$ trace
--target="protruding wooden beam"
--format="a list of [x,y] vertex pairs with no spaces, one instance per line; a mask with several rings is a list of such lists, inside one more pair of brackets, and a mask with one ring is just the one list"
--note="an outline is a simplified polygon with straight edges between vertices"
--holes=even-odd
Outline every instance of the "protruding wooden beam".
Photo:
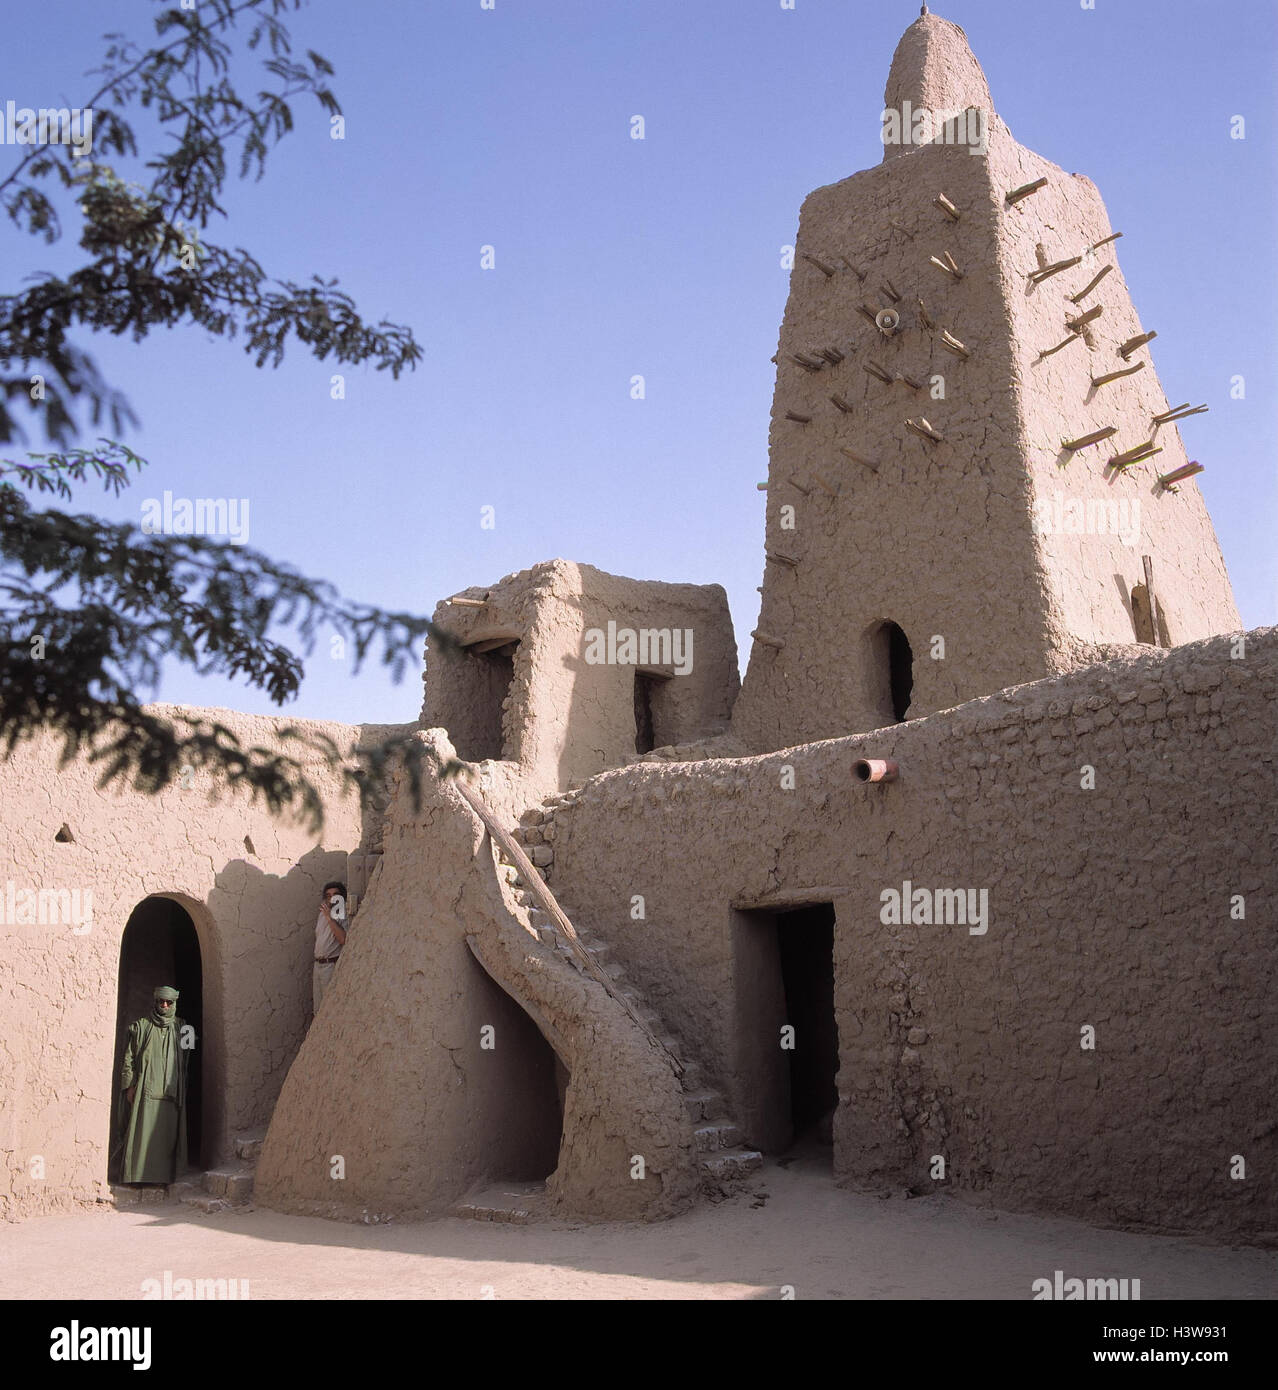
[[1030,273],[1029,278],[1032,283],[1036,285],[1055,275],[1073,267],[1082,261],[1082,256],[1077,256],[1072,258],[1049,264]]
[[765,553],[766,560],[792,568],[796,568],[799,562],[797,558],[780,552],[768,550]]
[[818,348],[819,355],[832,365],[836,365],[844,360],[844,354],[839,350],[832,346]]
[[882,291],[895,303],[901,302],[901,297],[890,280],[885,279],[881,285]]
[[805,354],[797,353],[790,354],[791,360],[805,369],[810,372],[819,372],[822,368],[822,363],[808,359]]
[[879,466],[877,462],[845,446],[841,446],[840,451],[855,462],[869,469],[874,473],[878,472]]
[[1161,606],[1157,598],[1154,584],[1152,556],[1142,555],[1142,564],[1150,613],[1153,645],[1161,647],[1159,618]]
[[790,476],[786,481],[797,490],[805,496],[809,496],[811,490],[807,487],[795,476]]
[[1090,310],[1072,319],[1066,319],[1066,326],[1071,332],[1080,333],[1085,326],[1102,315],[1104,311],[1104,305],[1096,305]]
[[961,358],[966,359],[970,357],[970,352],[963,343],[947,331],[943,331],[940,337],[940,344],[944,349]]
[[867,360],[863,365],[864,370],[887,384],[892,384],[894,380],[894,376],[874,360]]
[[1167,474],[1159,476],[1158,481],[1163,488],[1170,488],[1175,484],[1205,471],[1205,467],[1196,461],[1192,461]]
[[459,607],[480,608],[487,607],[489,602],[488,598],[480,599],[475,599],[460,597],[453,597],[446,600],[450,605]]
[[1115,469],[1121,469],[1152,456],[1162,451],[1161,447],[1155,447],[1152,439],[1108,460],[1107,467]]
[[1146,364],[1142,361],[1129,368],[1115,371],[1092,379],[1092,386],[1097,388],[1114,380],[1131,375],[1143,369]]
[[862,268],[853,262],[844,254],[839,256],[847,270],[856,275],[859,281],[863,283],[868,276],[868,270]]
[[931,319],[921,298],[916,300],[919,312],[920,323],[926,330],[931,331],[937,327],[935,321]]
[[831,278],[837,273],[836,268],[817,257],[809,253],[801,253],[802,258],[820,270],[827,278]]
[[842,395],[837,393],[830,396],[831,401],[842,413],[852,413],[854,408]]
[[917,391],[922,389],[924,384],[922,381],[905,374],[898,374],[897,380],[907,385],[913,390]]
[[810,423],[812,418],[811,416],[790,410],[786,410],[785,419],[792,421],[805,424]]
[[1093,253],[1102,247],[1119,239],[1124,235],[1122,232],[1117,232],[1093,244],[1090,249]]
[[1074,342],[1083,341],[1081,334],[1071,333],[1067,338],[1049,349],[1043,350],[1039,353],[1039,361],[1054,354]]
[[1106,275],[1110,273],[1114,268],[1112,263],[1104,266],[1090,282],[1080,291],[1076,295],[1070,296],[1070,302],[1078,304],[1099,285]]
[[765,492],[768,490],[769,484],[766,482],[761,482],[756,484],[756,488],[758,491]]
[[935,256],[929,258],[930,263],[937,267],[947,274],[958,280],[963,279],[962,275],[955,266],[952,266],[945,261]]
[[1203,404],[1192,408],[1186,403],[1153,417],[1153,424],[1159,424],[1168,423],[1200,413],[1206,413],[1209,409],[1209,405]]
[[957,222],[960,218],[961,214],[953,203],[942,193],[933,199],[933,204],[945,213],[950,220]]
[[1043,177],[1035,181],[1017,188],[1006,194],[1005,201],[1008,205],[1013,205],[1036,192],[1048,183],[1048,177]]
[[760,631],[756,629],[751,632],[751,636],[755,641],[771,647],[777,650],[783,649],[785,645],[784,640]]
[[1071,452],[1075,452],[1092,444],[1100,442],[1111,437],[1118,432],[1116,426],[1109,426],[1077,439],[1068,441],[1062,441],[1062,449]]
[[819,473],[812,469],[811,475],[816,483],[831,497],[838,496],[837,489],[833,486]]
[[867,319],[868,322],[877,329],[877,319],[875,311],[869,305],[864,304],[857,306],[857,312]]
[[1158,336],[1156,330],[1142,334],[1137,335],[1123,343],[1118,350],[1119,355],[1126,361],[1130,358],[1131,353],[1152,340]]
[[906,427],[915,433],[934,442],[943,442],[943,436],[936,431],[924,417],[916,419],[908,419],[904,422]]
[[889,221],[889,226],[899,231],[911,241],[915,240],[914,234],[904,227],[899,222],[893,221]]

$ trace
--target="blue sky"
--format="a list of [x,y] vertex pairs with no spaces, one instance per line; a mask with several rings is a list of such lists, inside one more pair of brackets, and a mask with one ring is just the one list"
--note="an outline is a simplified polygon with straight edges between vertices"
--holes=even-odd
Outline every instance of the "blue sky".
[[[152,466],[119,502],[86,491],[79,506],[132,521],[149,495],[248,497],[252,545],[370,603],[428,613],[439,598],[558,555],[630,576],[725,585],[743,652],[758,611],[769,410],[788,275],[779,263],[807,191],[879,162],[878,115],[892,51],[919,4],[876,0],[618,0],[415,0],[316,1],[288,19],[297,49],[314,48],[334,62],[347,138],[335,142],[318,104],[296,106],[297,129],[272,155],[265,180],[234,185],[207,239],[247,247],[279,277],[336,276],[366,316],[410,324],[426,356],[404,377],[319,362],[294,347],[280,370],[257,369],[238,346],[193,330],[91,344],[102,369],[130,397],[142,424],[125,438]],[[1094,0],[952,0],[932,8],[965,28],[1003,118],[1023,144],[1096,182],[1123,240],[1117,250],[1169,401],[1208,402],[1212,411],[1182,424],[1248,628],[1277,622],[1275,384],[1278,10],[1270,0]],[[80,104],[109,29],[147,37],[154,4],[50,0],[37,24],[7,25],[0,60],[0,104]],[[291,713],[359,722],[414,719],[421,685],[412,674],[396,686],[375,666],[357,676],[318,647]],[[158,694],[164,699],[272,713],[265,695],[174,669]],[[0,234],[0,283],[73,264],[71,242],[52,251],[5,228]],[[330,375],[345,372],[346,399],[330,400]],[[1246,140],[1230,139],[1232,116],[1246,117]],[[1236,373],[1246,378],[1246,400],[1228,397]],[[631,400],[632,375],[645,377],[646,399]],[[644,116],[645,140],[630,139],[632,115]],[[495,269],[480,269],[481,246],[495,248]],[[496,527],[480,529],[482,507],[495,507]]]

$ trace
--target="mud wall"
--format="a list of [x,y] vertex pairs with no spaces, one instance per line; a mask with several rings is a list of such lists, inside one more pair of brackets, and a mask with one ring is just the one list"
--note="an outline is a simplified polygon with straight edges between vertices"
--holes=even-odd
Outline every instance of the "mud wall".
[[[337,774],[308,759],[308,771],[327,807],[323,835],[270,816],[263,806],[225,791],[213,800],[211,779],[200,773],[156,797],[96,790],[99,769],[80,761],[58,768],[59,742],[41,738],[0,765],[0,895],[14,885],[13,921],[4,897],[0,951],[0,1211],[7,1219],[106,1198],[109,1110],[116,1056],[117,983],[122,935],[133,909],[151,894],[171,897],[190,914],[199,937],[204,985],[202,1055],[205,1158],[225,1158],[234,1133],[265,1125],[310,1016],[314,913],[323,881],[345,875],[347,853],[361,842],[359,806],[343,795]],[[277,746],[274,731],[285,722],[349,747],[361,731],[339,724],[249,716],[208,710],[247,745]],[[66,899],[46,898],[46,911],[21,909],[27,890],[66,890]],[[61,905],[79,902],[78,921],[68,921]],[[64,824],[73,838],[69,843],[55,839]]]
[[[502,704],[503,758],[517,762],[529,797],[536,798],[636,756],[635,669],[657,675],[652,701],[655,744],[687,742],[715,735],[726,728],[739,685],[735,641],[725,593],[720,586],[633,580],[562,560],[552,560],[510,576],[489,587],[468,589],[462,597],[487,601],[481,608],[444,602],[436,609],[435,622],[470,647],[517,637],[513,676]],[[431,642],[427,645],[423,726],[448,728],[462,758],[480,760],[470,749],[477,724],[475,705],[493,699],[481,658]],[[625,633],[670,633],[671,648],[659,651],[650,640],[641,660],[627,653]]]
[[[1233,1235],[1276,1229],[1278,1142],[1270,1115],[1275,1084],[1275,861],[1278,848],[1278,630],[1249,633],[1243,657],[1227,637],[1130,657],[1029,685],[890,729],[742,760],[634,767],[596,777],[556,819],[556,890],[573,920],[607,939],[649,1000],[724,1088],[756,1142],[770,1142],[759,1098],[776,1092],[777,1008],[759,983],[760,956],[740,949],[741,911],[834,903],[840,1105],[835,1118],[836,1170],[848,1183],[932,1189],[932,1155],[946,1158],[946,1184],[969,1199],[1102,1221]],[[913,887],[985,891],[988,926],[885,923],[883,892]],[[851,765],[861,755],[898,759],[900,780],[874,786],[854,780]],[[1235,1154],[1244,1158],[1246,1178],[1229,1177]]]

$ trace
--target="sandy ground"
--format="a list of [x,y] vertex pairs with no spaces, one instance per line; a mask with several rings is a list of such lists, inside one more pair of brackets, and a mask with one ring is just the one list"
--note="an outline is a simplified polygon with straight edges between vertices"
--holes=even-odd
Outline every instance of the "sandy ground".
[[813,1163],[771,1164],[740,1195],[663,1224],[508,1225],[450,1217],[408,1225],[350,1225],[256,1210],[207,1216],[177,1204],[46,1217],[0,1227],[0,1298],[138,1299],[145,1278],[248,1279],[251,1299],[384,1298],[459,1299],[777,1299],[788,1284],[798,1299],[1027,1299],[1038,1276],[1140,1278],[1142,1300],[1195,1298],[1266,1299],[1278,1298],[1278,1253],[1097,1229],[1080,1222],[989,1212],[942,1195],[885,1199],[842,1191]]

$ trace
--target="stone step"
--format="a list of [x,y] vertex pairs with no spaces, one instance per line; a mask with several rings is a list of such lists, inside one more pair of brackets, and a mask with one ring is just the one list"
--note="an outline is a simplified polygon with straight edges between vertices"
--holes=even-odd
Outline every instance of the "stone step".
[[707,1120],[720,1106],[721,1098],[718,1092],[711,1090],[699,1090],[684,1095],[685,1107],[691,1120],[696,1123]]
[[701,1167],[707,1175],[718,1181],[730,1181],[743,1178],[750,1173],[758,1170],[762,1166],[763,1158],[761,1152],[744,1148],[706,1155],[701,1161]]
[[694,1129],[694,1138],[698,1151],[704,1153],[712,1153],[731,1150],[739,1146],[741,1135],[739,1128],[732,1121],[718,1120],[701,1124]]
[[237,1158],[248,1163],[256,1163],[260,1155],[265,1136],[264,1134],[238,1135],[234,1142],[234,1148]]
[[204,1191],[211,1196],[223,1199],[229,1204],[243,1204],[251,1198],[254,1180],[254,1167],[247,1165],[208,1170],[203,1176]]
[[170,1189],[180,1184],[149,1184],[141,1185],[112,1183],[110,1187],[113,1204],[119,1208],[129,1208],[162,1204],[169,1200]]
[[183,1205],[189,1206],[208,1214],[214,1214],[231,1209],[231,1203],[219,1197],[204,1193],[196,1192],[181,1199]]
[[514,1224],[524,1224],[544,1213],[546,1206],[545,1183],[515,1183],[494,1184],[458,1203],[452,1210],[453,1215],[464,1218]]
[[203,1190],[199,1183],[191,1180],[183,1179],[168,1185],[167,1193],[170,1198],[180,1201],[191,1195],[202,1194]]

